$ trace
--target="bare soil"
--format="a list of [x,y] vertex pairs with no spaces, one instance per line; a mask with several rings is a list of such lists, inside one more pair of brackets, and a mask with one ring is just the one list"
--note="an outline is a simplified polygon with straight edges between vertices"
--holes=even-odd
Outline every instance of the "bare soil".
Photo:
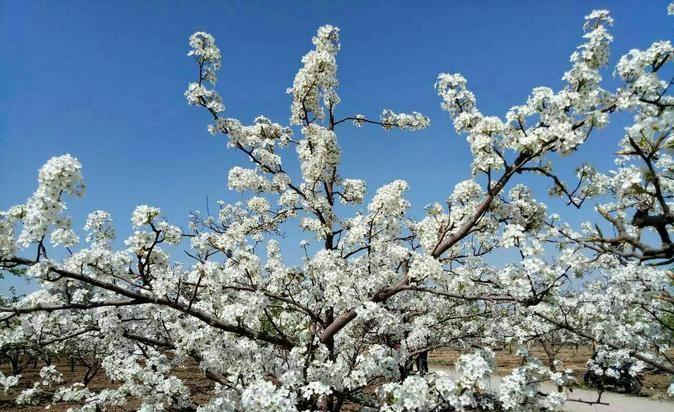
[[[38,363],[36,367],[31,366],[24,369],[18,386],[5,393],[0,388],[0,410],[31,412],[44,411],[49,402],[48,398],[38,405],[16,405],[13,401],[22,390],[32,387],[33,382],[39,381],[39,372],[45,363]],[[210,391],[213,387],[213,383],[205,377],[199,369],[197,363],[187,365],[181,370],[177,370],[177,376],[183,380],[190,388],[193,394],[193,400],[201,404],[208,399]],[[586,368],[586,361],[591,357],[592,351],[589,347],[566,347],[560,350],[558,357],[562,362],[562,369],[572,369],[577,380],[582,383],[582,376]],[[645,374],[643,383],[642,396],[662,396],[666,393],[670,380],[668,376],[659,374]],[[510,373],[512,369],[520,365],[521,359],[510,350],[500,350],[495,352],[497,366],[496,373],[503,376]],[[429,363],[433,365],[452,368],[459,356],[459,352],[449,349],[441,349],[430,352],[429,357]],[[57,369],[64,375],[64,383],[71,384],[81,381],[85,372],[84,368],[77,366],[71,372],[69,363],[65,361],[56,362]],[[88,385],[92,391],[115,387],[115,383],[111,382],[105,375],[103,371],[99,372]],[[78,405],[61,403],[50,406],[49,410],[61,412]],[[548,358],[541,347],[530,352],[543,361]],[[138,404],[129,404],[124,409],[118,408],[113,411],[131,411],[137,408]],[[5,364],[0,364],[0,369],[4,374],[9,374],[9,366]]]
[[[49,398],[37,405],[17,405],[13,401],[20,392],[33,386],[33,383],[39,381],[39,371],[46,364],[42,363],[37,363],[37,367],[29,366],[21,371],[21,378],[18,385],[5,393],[0,388],[0,411],[16,411],[31,412],[44,411],[49,402]],[[182,380],[191,390],[193,400],[199,403],[204,403],[210,397],[209,393],[213,387],[213,382],[205,377],[196,363],[191,363],[176,372],[176,376]],[[70,371],[70,364],[65,361],[59,361],[55,363],[58,371],[63,374],[64,384],[73,384],[82,381],[85,371],[83,367],[75,366],[74,371]],[[91,381],[88,386],[93,393],[108,388],[113,388],[117,385],[107,378],[103,370],[100,370]],[[50,406],[49,411],[62,412],[79,404],[73,403],[59,403]],[[136,410],[139,405],[135,403],[130,403],[124,408],[109,409],[115,412]],[[9,365],[1,364],[0,369],[3,373],[9,374]]]
[[[560,370],[571,369],[576,380],[579,384],[583,388],[583,375],[586,370],[586,361],[592,357],[592,348],[588,346],[582,346],[577,348],[572,346],[565,346],[558,353],[557,358],[562,361]],[[643,386],[640,395],[651,397],[662,397],[667,393],[667,389],[671,381],[667,375],[654,373],[645,373],[643,380]],[[505,349],[503,350],[495,351],[496,361],[496,374],[503,376],[510,374],[513,369],[521,365],[521,358],[515,355],[513,351]],[[447,367],[453,367],[460,354],[459,352],[449,349],[439,349],[429,353],[429,364]],[[537,347],[529,351],[548,366],[550,366],[546,354],[542,347]]]

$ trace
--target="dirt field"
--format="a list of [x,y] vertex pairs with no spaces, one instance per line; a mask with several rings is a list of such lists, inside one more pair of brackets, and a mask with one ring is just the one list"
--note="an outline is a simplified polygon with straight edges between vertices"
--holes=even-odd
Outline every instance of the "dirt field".
[[[48,400],[39,405],[29,406],[21,406],[14,404],[13,400],[21,390],[31,387],[33,382],[39,379],[38,375],[40,368],[45,364],[38,364],[37,368],[27,368],[22,371],[22,376],[18,388],[14,388],[6,393],[0,390],[0,410],[32,412],[44,411]],[[208,393],[213,386],[211,381],[205,378],[195,363],[178,372],[178,376],[186,382],[194,395],[194,400],[201,403],[208,398]],[[575,373],[577,378],[582,382],[582,375],[585,369],[585,362],[591,355],[591,348],[565,348],[560,351],[560,357],[563,363],[563,367],[572,369]],[[643,383],[642,396],[656,397],[665,395],[670,379],[664,375],[646,375]],[[449,349],[435,350],[429,354],[429,364],[441,367],[453,368],[459,353]],[[513,368],[519,366],[521,360],[508,351],[496,351],[497,374],[502,375],[508,374]],[[65,382],[72,384],[81,380],[85,370],[80,367],[76,367],[73,373],[70,369],[69,364],[65,362],[57,362],[57,369],[63,373]],[[101,370],[90,383],[91,390],[96,391],[107,387],[111,387],[115,385],[107,379]],[[62,412],[75,405],[59,404],[51,406],[48,410]],[[545,352],[541,349],[531,351],[542,360],[546,359]],[[6,374],[10,371],[8,365],[0,365],[0,370]],[[125,411],[135,410],[136,405],[127,405]]]
[[[39,381],[39,371],[44,366],[44,362],[35,368],[29,367],[20,372],[22,377],[18,386],[5,393],[0,388],[0,411],[17,411],[30,412],[45,411],[48,400],[38,405],[16,405],[13,401],[22,390],[32,387],[33,382]],[[196,362],[177,372],[177,376],[185,382],[191,390],[194,400],[202,403],[209,398],[208,394],[213,387],[213,383],[202,375]],[[63,374],[64,383],[72,384],[80,382],[85,372],[84,368],[76,366],[74,372],[70,372],[70,365],[65,362],[56,362],[57,369]],[[89,384],[89,388],[94,391],[116,386],[105,375],[101,369]],[[77,404],[60,403],[49,407],[49,411],[62,412]],[[130,404],[124,409],[119,408],[112,411],[134,411],[138,405]],[[0,369],[6,375],[9,371],[9,366],[0,364]]]
[[[589,347],[566,347],[561,349],[557,357],[562,361],[562,369],[572,369],[576,378],[582,388],[582,376],[586,369],[586,361],[592,356],[592,349]],[[658,397],[664,396],[670,383],[670,377],[660,374],[644,374],[643,387],[641,391],[641,396]],[[503,376],[509,374],[513,369],[520,365],[521,359],[507,350],[496,351],[497,374]],[[429,363],[440,366],[453,367],[459,355],[458,352],[447,349],[441,349],[429,353]],[[531,351],[537,358],[546,363],[547,356],[542,348],[538,348]]]

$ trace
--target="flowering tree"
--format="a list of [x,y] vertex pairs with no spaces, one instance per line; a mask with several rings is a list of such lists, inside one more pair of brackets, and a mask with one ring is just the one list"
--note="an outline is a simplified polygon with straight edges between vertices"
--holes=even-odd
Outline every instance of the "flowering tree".
[[[26,202],[0,214],[0,268],[25,271],[42,287],[19,301],[1,306],[0,350],[46,351],[55,355],[79,350],[96,359],[116,386],[96,392],[81,384],[64,386],[54,365],[43,368],[39,381],[19,395],[18,402],[31,403],[47,392],[53,401],[78,401],[82,410],[100,410],[136,400],[143,410],[338,411],[347,408],[393,411],[561,410],[574,379],[552,352],[545,363],[525,350],[533,342],[596,344],[595,368],[632,360],[634,373],[645,365],[673,375],[674,364],[668,353],[672,340],[672,274],[666,267],[674,261],[673,227],[674,161],[668,150],[673,147],[674,99],[670,92],[673,49],[669,41],[656,42],[644,50],[633,50],[620,58],[614,71],[623,83],[616,91],[602,88],[602,72],[608,64],[612,19],[607,11],[593,11],[585,20],[583,42],[572,55],[562,90],[536,87],[526,102],[510,109],[503,118],[483,115],[461,74],[439,74],[435,88],[458,133],[465,134],[473,155],[472,178],[457,184],[446,200],[428,206],[423,220],[410,218],[405,182],[398,180],[376,189],[366,205],[366,182],[340,175],[339,127],[379,127],[415,131],[430,124],[426,116],[384,110],[379,119],[349,112],[340,115],[336,58],[340,48],[338,28],[321,26],[288,92],[292,101],[289,127],[260,116],[250,126],[223,116],[224,104],[214,88],[221,58],[213,36],[199,31],[190,37],[190,45],[198,76],[185,93],[189,104],[205,109],[213,119],[208,131],[225,138],[228,146],[251,160],[251,168],[234,167],[229,171],[228,188],[249,194],[244,203],[220,204],[216,215],[192,213],[188,230],[170,224],[156,207],[138,205],[131,218],[134,230],[121,251],[111,248],[115,233],[109,213],[97,210],[87,217],[83,244],[65,214],[65,201],[84,192],[81,164],[69,155],[51,158],[39,171],[37,190]],[[563,181],[553,163],[556,155],[570,155],[618,112],[630,113],[634,120],[620,141],[613,170],[603,173],[589,164],[578,165],[576,182]],[[510,184],[514,176],[551,181],[550,193],[575,210],[593,204],[596,220],[574,229],[535,198],[525,184]],[[418,354],[441,346],[460,350],[455,372],[408,376],[406,364]],[[522,365],[503,378],[500,390],[491,393],[489,381],[494,369],[493,349],[507,344],[519,347]],[[207,401],[198,401],[175,372],[193,362],[213,385]],[[489,265],[487,256],[506,248],[515,249],[521,257],[502,266]],[[298,224],[311,240],[297,245],[283,243],[283,229]],[[305,259],[290,264],[282,258],[282,247],[304,249]],[[301,171],[288,171],[281,158],[295,147]],[[193,261],[187,265],[172,262],[169,251],[184,248]],[[0,376],[6,389],[19,381],[20,375]],[[547,394],[539,385],[550,380],[561,390]],[[59,247],[68,251],[64,260],[50,259]]]

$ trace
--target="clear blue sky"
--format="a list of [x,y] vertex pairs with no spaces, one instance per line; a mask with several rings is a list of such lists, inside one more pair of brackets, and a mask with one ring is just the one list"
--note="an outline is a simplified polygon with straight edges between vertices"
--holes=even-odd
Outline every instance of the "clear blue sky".
[[[370,195],[380,185],[401,177],[411,184],[409,196],[418,212],[428,202],[445,199],[455,184],[469,176],[469,150],[462,136],[457,138],[432,86],[439,72],[460,72],[466,76],[483,113],[503,115],[508,108],[525,100],[531,88],[544,85],[558,89],[571,52],[581,42],[583,17],[594,8],[610,8],[615,19],[612,61],[631,48],[646,48],[652,41],[671,38],[674,19],[666,13],[667,1],[442,1],[432,2],[224,1],[177,2],[5,1],[0,4],[0,210],[24,201],[35,189],[37,169],[51,156],[69,153],[83,161],[87,196],[67,202],[76,227],[82,227],[87,212],[101,208],[112,212],[121,240],[130,233],[129,215],[137,203],[159,206],[173,223],[185,224],[188,210],[203,209],[206,197],[234,202],[240,196],[225,189],[228,168],[249,163],[236,152],[225,149],[223,137],[212,138],[206,131],[208,115],[186,105],[182,92],[196,74],[194,62],[186,56],[188,35],[200,29],[214,34],[224,57],[218,87],[227,107],[226,115],[248,122],[261,113],[280,123],[287,123],[290,97],[285,94],[318,26],[329,23],[341,27],[342,50],[338,56],[341,103],[339,117],[359,113],[377,117],[384,107],[399,111],[420,111],[431,118],[431,128],[417,133],[384,132],[379,129],[343,127],[339,134],[343,152],[342,176],[367,178]],[[619,122],[595,137],[572,162],[604,152],[607,160],[622,131]]]

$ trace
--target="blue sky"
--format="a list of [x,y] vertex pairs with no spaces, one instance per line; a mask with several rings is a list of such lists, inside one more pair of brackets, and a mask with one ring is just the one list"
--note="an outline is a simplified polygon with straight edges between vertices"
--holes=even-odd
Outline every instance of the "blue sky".
[[[439,72],[460,72],[466,76],[483,113],[503,115],[508,108],[525,100],[531,88],[544,85],[558,89],[571,52],[581,42],[583,17],[595,8],[609,8],[615,19],[612,62],[629,49],[647,47],[652,41],[671,38],[674,20],[666,14],[667,1],[571,1],[333,2],[321,1],[179,2],[3,1],[0,8],[0,210],[24,201],[35,189],[37,169],[51,156],[69,153],[82,160],[87,188],[85,197],[67,202],[76,227],[82,227],[87,212],[104,208],[112,213],[121,240],[130,232],[129,216],[135,205],[145,203],[160,207],[172,223],[185,224],[189,210],[204,209],[206,199],[236,201],[241,195],[226,190],[226,174],[231,166],[249,164],[241,155],[224,147],[224,139],[207,134],[208,115],[186,105],[183,93],[187,83],[197,76],[193,61],[186,56],[188,35],[200,29],[214,34],[224,57],[218,88],[227,107],[226,115],[248,122],[261,113],[279,123],[288,123],[290,97],[285,94],[318,26],[331,23],[341,28],[342,50],[338,56],[341,103],[338,117],[360,113],[377,117],[384,107],[399,111],[420,111],[431,118],[432,127],[417,133],[387,132],[374,128],[343,127],[339,132],[343,155],[342,176],[366,178],[371,195],[379,185],[400,178],[410,182],[409,198],[418,212],[430,201],[444,200],[457,182],[469,177],[470,152],[462,136],[457,138],[432,86]],[[577,155],[564,161],[571,165],[592,157],[605,169],[624,125],[619,121],[599,134]],[[533,186],[542,190],[546,182],[535,182]],[[11,281],[0,281],[0,291]]]

